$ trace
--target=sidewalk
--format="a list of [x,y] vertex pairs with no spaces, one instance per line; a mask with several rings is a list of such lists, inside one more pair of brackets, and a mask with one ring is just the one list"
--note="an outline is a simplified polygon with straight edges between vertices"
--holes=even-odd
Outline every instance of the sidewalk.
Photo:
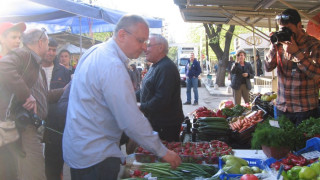
[[210,79],[207,78],[207,74],[203,74],[201,78],[202,83],[206,88],[210,94],[210,95],[215,96],[228,97],[232,97],[232,90],[229,86],[231,82],[226,76],[225,81],[225,87],[217,87],[215,84],[216,77],[215,74],[211,73],[212,76],[211,81],[212,81],[210,84]]

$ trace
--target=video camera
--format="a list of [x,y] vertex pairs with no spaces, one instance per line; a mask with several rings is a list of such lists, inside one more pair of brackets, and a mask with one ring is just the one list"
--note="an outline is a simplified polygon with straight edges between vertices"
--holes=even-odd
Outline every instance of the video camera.
[[37,128],[44,124],[42,123],[44,122],[40,117],[33,113],[27,110],[22,107],[20,107],[16,109],[15,113],[14,117],[15,116],[16,125],[21,127],[25,127],[26,125],[31,124],[35,126]]
[[282,27],[280,31],[276,32],[270,37],[270,42],[271,40],[272,44],[279,44],[281,42],[287,41],[291,41],[291,37],[293,33],[290,29],[286,27]]

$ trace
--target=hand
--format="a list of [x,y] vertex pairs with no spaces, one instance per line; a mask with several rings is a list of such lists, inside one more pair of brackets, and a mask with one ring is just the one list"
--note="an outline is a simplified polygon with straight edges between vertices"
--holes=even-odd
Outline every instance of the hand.
[[279,42],[282,44],[283,48],[284,51],[290,54],[296,53],[299,49],[294,39],[292,38],[294,37],[291,37],[291,41]]
[[244,77],[248,77],[248,73],[242,73],[243,78]]
[[31,94],[26,100],[26,102],[22,105],[26,110],[31,111],[33,111],[36,115],[37,111],[36,101],[35,99]]
[[170,150],[168,150],[165,156],[162,157],[162,159],[170,164],[172,169],[176,169],[181,163],[181,159],[178,154]]

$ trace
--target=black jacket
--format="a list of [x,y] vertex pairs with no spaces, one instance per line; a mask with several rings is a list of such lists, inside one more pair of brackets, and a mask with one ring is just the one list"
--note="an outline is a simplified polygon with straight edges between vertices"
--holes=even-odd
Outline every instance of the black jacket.
[[[251,90],[252,86],[251,85],[250,79],[253,79],[254,77],[254,73],[252,68],[249,62],[244,62],[244,71],[242,68],[240,64],[238,63],[234,63],[231,69],[231,85],[232,89],[238,90],[240,87],[242,83],[242,79],[244,78],[245,79],[247,88],[249,90]],[[245,78],[242,75],[242,73],[248,73],[248,77]]]
[[[59,62],[55,58],[51,81],[50,84],[50,89],[54,89],[66,87],[65,86],[70,82],[71,78],[71,72],[63,66],[59,64]],[[49,109],[47,118],[46,122],[48,127],[58,131],[63,132],[64,126],[62,128],[61,124],[65,125],[64,124],[65,122],[65,118],[59,117],[58,114],[57,103],[53,103],[55,104],[49,104]],[[44,141],[47,143],[57,143],[57,141],[61,141],[62,136],[61,135],[54,132],[46,129],[44,136]]]
[[158,62],[152,65],[148,72],[142,81],[142,89],[136,93],[137,97],[137,100],[141,102],[140,109],[148,119],[153,127],[163,127],[181,124],[184,118],[182,107],[181,97],[180,76],[176,65],[166,56]]

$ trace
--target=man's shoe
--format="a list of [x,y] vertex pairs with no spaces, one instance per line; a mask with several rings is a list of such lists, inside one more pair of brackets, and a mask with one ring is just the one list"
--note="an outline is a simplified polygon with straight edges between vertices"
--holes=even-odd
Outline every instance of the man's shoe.
[[193,104],[194,106],[199,104],[197,103],[199,102],[194,102]]
[[191,102],[186,102],[184,103],[182,104],[184,105],[191,105]]

